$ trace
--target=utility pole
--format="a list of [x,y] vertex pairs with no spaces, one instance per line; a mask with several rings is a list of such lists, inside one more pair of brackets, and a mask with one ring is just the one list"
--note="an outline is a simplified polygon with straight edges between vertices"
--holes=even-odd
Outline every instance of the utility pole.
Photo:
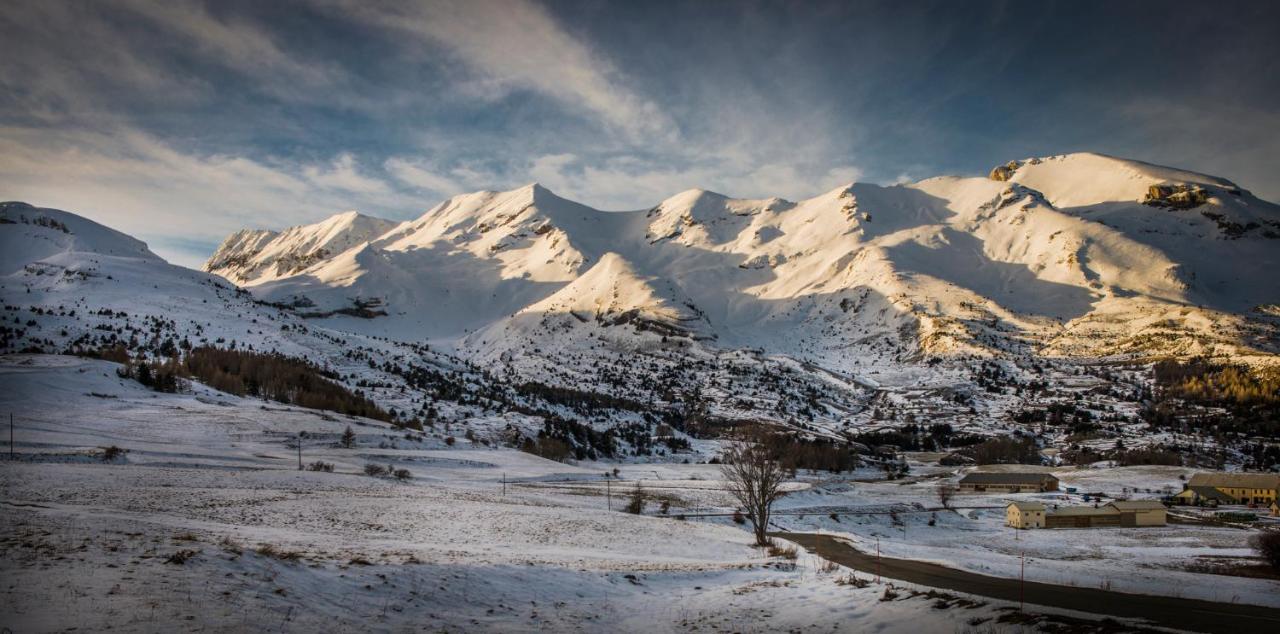
[[303,470],[302,455],[302,439],[300,433],[297,437],[297,444],[298,466],[298,470]]
[[1019,612],[1023,611],[1023,607],[1025,602],[1025,550],[1021,552],[1020,593],[1020,603]]
[[881,565],[880,552],[879,539],[877,535],[876,542],[876,583],[879,584],[880,582]]
[[12,462],[15,458],[14,449],[14,417],[11,411],[10,418],[10,458]]
[[607,509],[611,511],[611,480],[606,475],[607,497]]
[[502,475],[502,493],[504,497],[506,493],[506,484],[505,471]]

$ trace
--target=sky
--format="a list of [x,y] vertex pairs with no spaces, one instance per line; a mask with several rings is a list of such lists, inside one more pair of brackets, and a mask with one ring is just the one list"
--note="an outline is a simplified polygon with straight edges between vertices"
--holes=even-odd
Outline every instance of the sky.
[[538,1],[216,0],[6,0],[0,7],[0,197],[78,213],[145,240],[155,252],[178,264],[198,267],[228,233],[243,228],[284,228],[352,209],[392,219],[411,219],[455,193],[509,189],[536,181],[562,196],[605,210],[642,209],[694,186],[740,197],[807,198],[855,180],[889,184],[944,174],[975,175],[1012,159],[1092,150],[1227,177],[1266,200],[1280,200],[1280,10],[1278,2],[1002,2],[998,1],[770,2],[704,0],[685,2]]

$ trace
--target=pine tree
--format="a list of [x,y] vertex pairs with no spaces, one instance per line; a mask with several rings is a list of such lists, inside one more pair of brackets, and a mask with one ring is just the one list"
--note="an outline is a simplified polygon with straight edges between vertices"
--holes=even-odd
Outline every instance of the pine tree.
[[351,427],[348,426],[341,437],[340,444],[341,442],[342,447],[349,449],[354,447],[356,437]]

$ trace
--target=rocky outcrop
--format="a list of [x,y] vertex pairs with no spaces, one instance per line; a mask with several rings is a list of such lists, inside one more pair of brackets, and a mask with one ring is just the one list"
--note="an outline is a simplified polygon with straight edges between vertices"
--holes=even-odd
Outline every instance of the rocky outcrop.
[[1145,204],[1157,207],[1167,207],[1175,209],[1188,209],[1197,207],[1208,202],[1208,192],[1202,185],[1179,183],[1177,184],[1163,184],[1150,186],[1147,196],[1143,201]]
[[990,180],[1005,182],[1010,180],[1018,168],[1022,165],[1019,161],[1014,160],[1002,165],[998,166],[992,169],[989,175]]

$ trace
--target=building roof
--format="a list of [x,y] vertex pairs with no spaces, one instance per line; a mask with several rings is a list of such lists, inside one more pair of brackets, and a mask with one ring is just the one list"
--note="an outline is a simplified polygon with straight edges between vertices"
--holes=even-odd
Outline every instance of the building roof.
[[1110,505],[1100,507],[1078,506],[1062,507],[1051,512],[1052,515],[1061,516],[1078,516],[1101,515],[1116,515],[1120,514],[1120,510]]
[[1018,472],[974,472],[966,475],[960,480],[960,484],[1003,484],[1038,485],[1048,481],[1057,481],[1056,477],[1048,473]]
[[1272,489],[1280,489],[1280,474],[1250,473],[1199,472],[1193,475],[1188,483],[1190,487],[1202,486],[1207,487],[1231,488]]
[[1018,508],[1021,512],[1036,511],[1044,511],[1046,507],[1043,503],[1037,502],[1031,502],[1019,501],[1009,503],[1006,507],[1012,506]]
[[1189,490],[1196,494],[1196,496],[1207,499],[1215,500],[1222,503],[1229,503],[1234,502],[1234,499],[1218,490],[1217,488],[1210,486],[1188,486],[1187,490]]
[[1118,500],[1108,504],[1122,511],[1135,511],[1158,510],[1165,510],[1164,504],[1157,500]]

